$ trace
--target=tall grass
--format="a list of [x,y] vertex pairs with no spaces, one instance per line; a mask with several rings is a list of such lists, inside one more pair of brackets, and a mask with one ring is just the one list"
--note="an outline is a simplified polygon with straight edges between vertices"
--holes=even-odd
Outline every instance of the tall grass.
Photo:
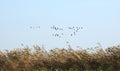
[[89,52],[90,50],[86,49],[84,50],[78,49],[80,50],[73,50],[69,45],[69,48],[67,49],[61,48],[63,49],[56,48],[49,51],[47,51],[43,48],[37,45],[36,44],[33,48],[25,47],[26,48],[21,48],[10,50],[0,51],[0,70],[3,71],[120,71],[120,47],[119,45],[117,46],[110,47],[104,50],[101,48],[97,47],[96,50],[93,51],[95,52]]

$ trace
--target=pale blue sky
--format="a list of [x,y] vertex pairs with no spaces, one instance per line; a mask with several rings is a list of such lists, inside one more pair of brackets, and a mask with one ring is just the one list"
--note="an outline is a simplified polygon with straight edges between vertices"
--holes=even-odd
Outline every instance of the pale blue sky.
[[[67,47],[66,40],[67,42],[68,40],[72,47],[80,46],[83,48],[96,46],[95,45],[98,41],[103,47],[104,48],[109,46],[116,45],[120,44],[120,0],[0,0],[0,49],[10,49],[17,48],[21,47],[21,42],[25,45],[29,45],[30,47],[35,44],[41,45],[43,44],[47,50],[48,49],[49,49],[57,47]],[[62,27],[66,30],[64,30],[65,35],[61,38],[60,39],[50,36],[52,32],[49,28],[53,25],[54,25]],[[71,32],[66,28],[70,26],[80,26],[84,27],[75,37],[71,37],[67,35]],[[31,26],[41,26],[41,28],[39,29],[32,29],[28,28]]]

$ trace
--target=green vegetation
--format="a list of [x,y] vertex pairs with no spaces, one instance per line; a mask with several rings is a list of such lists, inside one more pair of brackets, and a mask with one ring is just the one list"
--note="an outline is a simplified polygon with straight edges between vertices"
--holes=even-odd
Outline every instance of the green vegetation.
[[110,47],[104,50],[102,48],[98,47],[94,48],[94,50],[92,49],[88,49],[80,50],[82,49],[77,50],[73,50],[69,45],[68,47],[70,48],[66,49],[60,49],[56,48],[49,51],[47,51],[43,48],[39,47],[37,45],[32,48],[27,47],[16,49],[10,50],[0,51],[0,70],[3,71],[120,71],[120,47],[119,45],[117,46]]

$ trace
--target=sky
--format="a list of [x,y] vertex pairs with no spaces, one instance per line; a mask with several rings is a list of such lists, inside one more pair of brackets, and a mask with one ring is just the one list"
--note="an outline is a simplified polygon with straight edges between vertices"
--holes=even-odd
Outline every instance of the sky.
[[[120,0],[0,0],[0,49],[7,49],[22,48],[21,44],[25,44],[23,45],[31,47],[34,45],[44,46],[45,48],[46,49],[61,48],[65,48],[70,44],[75,49],[78,45],[82,48],[87,48],[96,46],[96,43],[100,43],[102,45],[102,49],[110,46],[119,45],[120,43],[120,31],[119,33],[120,27]],[[54,25],[60,27],[61,27],[65,30],[62,31],[64,34],[65,35],[61,37],[63,38],[59,38],[51,36],[52,33],[56,33],[56,31],[52,30],[51,31],[51,26],[53,26]],[[73,26],[80,27],[84,27],[75,35],[77,36],[70,36],[68,35],[73,32],[67,28]],[[35,28],[35,27],[40,26],[40,28]],[[34,28],[30,28],[32,25]],[[57,32],[61,32],[61,31],[57,31]],[[65,42],[70,42],[68,43]]]

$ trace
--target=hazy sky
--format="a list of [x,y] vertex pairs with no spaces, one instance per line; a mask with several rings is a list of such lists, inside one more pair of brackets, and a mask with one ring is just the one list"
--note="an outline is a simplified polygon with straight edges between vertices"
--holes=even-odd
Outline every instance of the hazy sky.
[[[59,47],[67,47],[66,41],[69,41],[69,45],[70,43],[72,47],[80,46],[84,48],[89,47],[93,47],[98,41],[103,47],[103,48],[114,45],[116,45],[120,44],[120,0],[0,0],[0,49],[10,49],[17,48],[21,47],[21,42],[25,45],[29,45],[30,47],[35,44],[42,45],[44,45],[46,49],[49,49]],[[51,36],[52,32],[55,32],[50,29],[50,28],[53,24],[54,25],[65,28],[64,29],[64,31],[63,31],[65,35],[61,38],[56,38]],[[79,26],[84,28],[78,32],[76,36],[71,37],[68,35],[72,32],[66,28],[71,27],[72,26]],[[30,26],[40,26],[40,28],[30,29]]]

